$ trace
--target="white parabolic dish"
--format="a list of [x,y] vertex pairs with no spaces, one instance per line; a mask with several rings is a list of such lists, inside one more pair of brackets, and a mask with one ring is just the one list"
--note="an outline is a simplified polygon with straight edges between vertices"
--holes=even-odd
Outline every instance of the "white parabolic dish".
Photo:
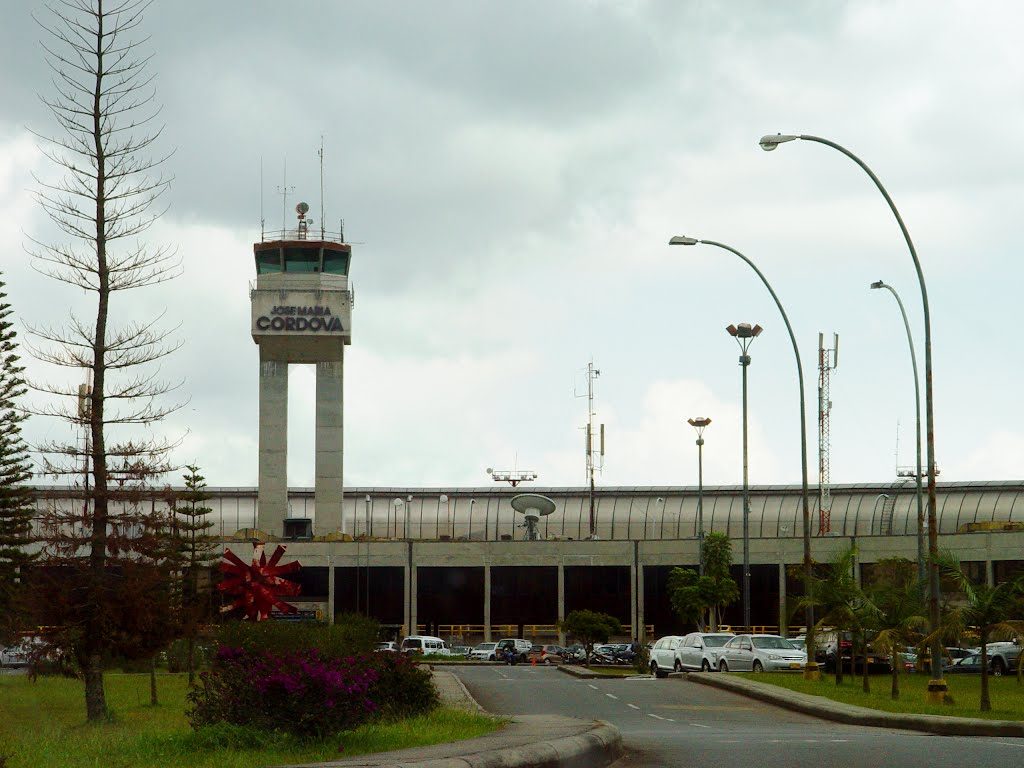
[[553,500],[545,496],[538,494],[528,494],[515,495],[510,501],[513,508],[527,517],[540,517],[552,514],[555,510],[556,506]]

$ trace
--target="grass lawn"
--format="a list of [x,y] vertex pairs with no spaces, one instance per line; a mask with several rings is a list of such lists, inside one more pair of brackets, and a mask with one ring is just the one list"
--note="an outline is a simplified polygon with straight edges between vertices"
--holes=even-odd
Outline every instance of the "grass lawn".
[[1015,676],[989,677],[992,710],[987,713],[979,712],[981,675],[951,675],[946,678],[949,694],[953,700],[952,704],[935,705],[925,702],[928,674],[903,674],[899,677],[900,697],[897,701],[891,700],[891,675],[871,675],[871,693],[863,694],[861,677],[855,679],[845,676],[842,686],[836,686],[834,676],[822,675],[821,681],[808,681],[798,674],[769,673],[754,676],[749,679],[776,685],[804,693],[824,696],[842,702],[891,712],[928,714],[1008,720],[1024,720],[1024,687],[1017,684]]
[[365,753],[428,745],[484,735],[500,727],[500,720],[454,709],[444,709],[397,723],[367,725],[324,742],[311,744],[272,734],[256,734],[263,743],[252,746],[253,733],[227,726],[193,732],[184,716],[187,685],[185,675],[158,675],[161,706],[149,706],[148,675],[106,674],[107,703],[113,714],[110,723],[86,725],[82,682],[60,678],[41,678],[33,685],[25,675],[0,676],[0,766],[7,756],[6,768],[109,768],[173,768],[180,767],[239,768],[338,759]]

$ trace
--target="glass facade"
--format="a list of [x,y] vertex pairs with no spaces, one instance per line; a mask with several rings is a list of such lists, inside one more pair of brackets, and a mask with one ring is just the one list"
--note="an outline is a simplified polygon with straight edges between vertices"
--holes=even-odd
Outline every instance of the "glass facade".
[[280,249],[276,247],[269,248],[258,248],[256,251],[256,258],[257,274],[263,274],[280,273],[282,270],[281,255]]
[[338,250],[325,246],[323,254],[323,272],[328,274],[347,275],[349,266],[350,252]]
[[320,271],[320,246],[285,246],[284,253],[285,271],[291,273],[312,273]]

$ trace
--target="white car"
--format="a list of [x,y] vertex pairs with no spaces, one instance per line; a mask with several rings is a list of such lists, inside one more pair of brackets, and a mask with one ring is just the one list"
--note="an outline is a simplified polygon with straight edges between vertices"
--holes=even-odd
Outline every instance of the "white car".
[[469,653],[469,660],[496,661],[495,650],[497,644],[496,642],[487,642],[476,645]]
[[375,649],[376,651],[391,652],[398,652],[399,648],[397,642],[393,641],[384,641],[376,644]]
[[695,632],[686,635],[676,649],[676,658],[682,670],[691,671],[713,671],[717,669],[719,656],[723,648],[735,635],[731,632]]
[[650,651],[650,668],[653,675],[658,678],[664,678],[671,672],[681,670],[681,663],[675,653],[685,637],[669,635],[661,638],[655,642]]
[[745,634],[736,636],[727,642],[719,654],[718,669],[723,672],[732,671],[751,671],[757,673],[766,671],[799,670],[804,668],[807,662],[807,654],[799,650],[785,638],[777,635],[753,635]]

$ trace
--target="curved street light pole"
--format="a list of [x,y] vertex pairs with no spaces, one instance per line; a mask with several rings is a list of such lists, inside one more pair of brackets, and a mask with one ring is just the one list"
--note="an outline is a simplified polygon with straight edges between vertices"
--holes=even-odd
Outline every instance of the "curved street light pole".
[[910,326],[904,306],[896,290],[891,286],[880,280],[870,285],[871,289],[886,289],[893,295],[899,307],[905,327],[909,346],[914,379],[916,424],[915,434],[916,450],[916,475],[917,528],[918,550],[918,578],[921,585],[925,585],[927,556],[925,538],[925,519],[922,484],[921,406],[918,371],[914,344]]
[[[926,284],[920,262],[909,232],[891,197],[874,172],[856,155],[844,147],[827,139],[810,135],[788,135],[778,134],[763,136],[759,143],[765,151],[772,151],[781,144],[798,139],[823,144],[840,152],[857,164],[872,180],[888,204],[902,232],[914,264],[918,279],[922,298],[925,341],[926,434],[928,477],[929,613],[930,630],[935,634],[940,622],[939,605],[939,579],[935,474],[934,430],[932,368],[932,354],[930,316]],[[943,679],[941,661],[941,639],[934,637],[931,649],[931,680],[928,687],[929,696],[940,701],[944,700],[947,686]]]
[[688,418],[688,423],[695,428],[697,435],[696,444],[698,448],[698,543],[699,575],[704,576],[704,553],[703,549],[704,543],[703,500],[703,472],[702,453],[704,442],[703,433],[707,426],[711,424],[711,419],[706,417]]
[[[800,412],[801,460],[804,578],[805,595],[810,596],[812,579],[812,563],[810,541],[811,524],[808,485],[806,423],[804,381],[801,358],[793,330],[786,313],[777,295],[764,275],[752,261],[736,249],[722,243],[680,236],[675,236],[670,241],[670,245],[686,245],[707,244],[726,250],[737,256],[753,269],[773,298],[786,326],[791,342],[796,360],[799,388]],[[805,622],[807,627],[806,644],[808,651],[808,660],[805,667],[805,677],[816,679],[820,675],[814,653],[815,649],[813,613],[813,607],[808,603],[805,609]],[[781,626],[783,617],[779,616]],[[784,629],[780,626],[780,635]]]

